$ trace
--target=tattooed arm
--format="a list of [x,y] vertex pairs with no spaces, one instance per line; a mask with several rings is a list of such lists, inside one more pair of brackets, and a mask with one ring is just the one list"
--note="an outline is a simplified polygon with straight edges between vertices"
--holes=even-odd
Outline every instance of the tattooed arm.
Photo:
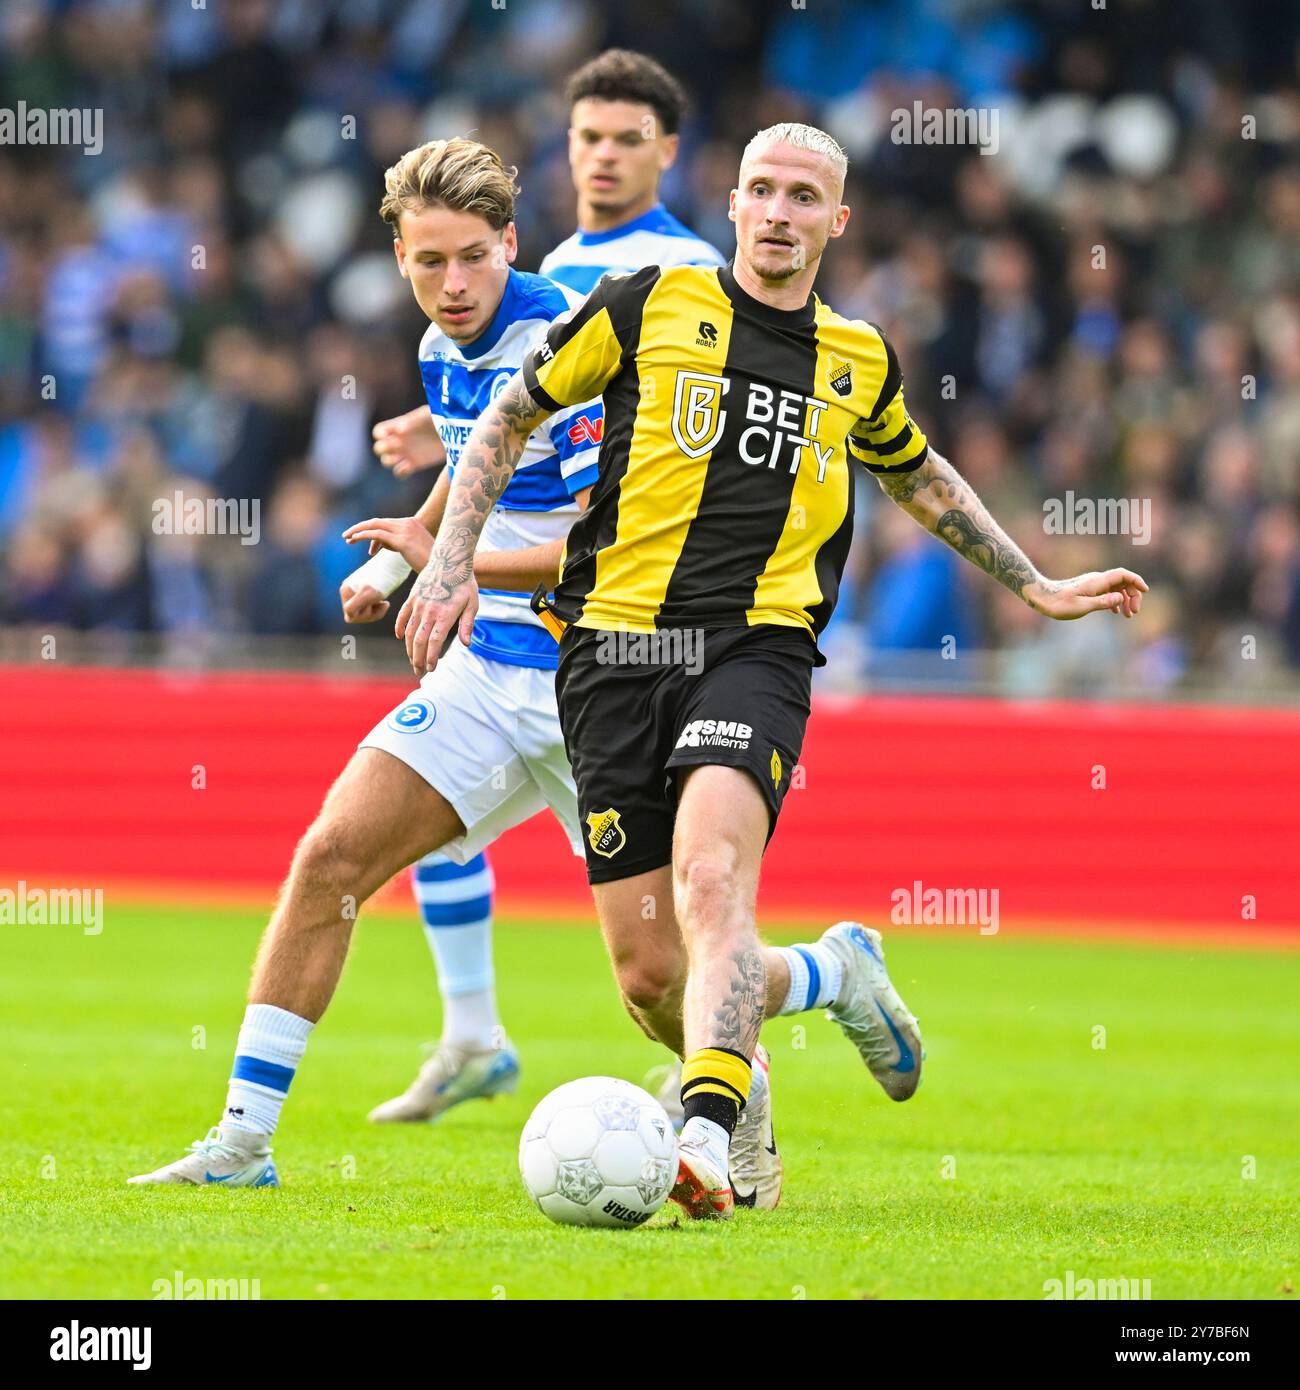
[[397,619],[396,633],[405,639],[408,655],[417,677],[434,669],[444,650],[459,630],[460,640],[468,646],[478,605],[478,592],[474,577],[475,550],[488,515],[508,485],[530,434],[552,411],[537,404],[524,386],[522,374],[516,373],[502,392],[481,413],[462,452],[430,557]]
[[1094,572],[1063,580],[1045,579],[995,521],[970,485],[947,460],[930,447],[924,464],[910,472],[874,474],[883,491],[921,525],[1026,602],[1035,611],[1060,620],[1074,619],[1095,611],[1111,611],[1131,618],[1140,610],[1142,594],[1149,588],[1140,576],[1123,568]]

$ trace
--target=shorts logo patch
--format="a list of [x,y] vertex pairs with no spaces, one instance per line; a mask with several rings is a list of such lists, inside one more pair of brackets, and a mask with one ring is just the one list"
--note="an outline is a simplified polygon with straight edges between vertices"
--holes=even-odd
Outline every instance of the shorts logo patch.
[[436,719],[436,708],[430,703],[418,700],[409,702],[399,707],[391,714],[386,722],[391,729],[401,733],[414,734],[422,732],[432,726]]
[[753,733],[752,727],[741,722],[709,719],[696,719],[685,726],[676,744],[676,749],[706,747],[720,747],[746,750]]
[[779,787],[782,775],[782,763],[778,751],[774,749],[772,755],[770,768],[774,787]]
[[607,858],[612,858],[626,845],[626,836],[621,826],[619,812],[611,808],[604,811],[587,815],[586,820],[588,827],[588,841],[595,853]]

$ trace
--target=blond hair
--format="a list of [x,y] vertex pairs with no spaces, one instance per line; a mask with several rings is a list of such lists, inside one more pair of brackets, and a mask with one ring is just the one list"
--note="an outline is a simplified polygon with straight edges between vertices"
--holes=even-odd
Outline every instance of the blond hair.
[[430,141],[408,152],[385,172],[385,195],[379,207],[380,216],[392,227],[394,237],[398,237],[400,213],[436,206],[480,216],[498,232],[514,219],[514,199],[519,190],[514,183],[518,169],[505,167],[496,151],[479,142],[463,138]]
[[750,158],[752,152],[768,144],[783,143],[799,149],[809,150],[823,155],[831,161],[842,184],[847,172],[847,156],[838,141],[824,130],[805,124],[794,122],[781,122],[758,131],[746,145],[741,161],[742,167]]

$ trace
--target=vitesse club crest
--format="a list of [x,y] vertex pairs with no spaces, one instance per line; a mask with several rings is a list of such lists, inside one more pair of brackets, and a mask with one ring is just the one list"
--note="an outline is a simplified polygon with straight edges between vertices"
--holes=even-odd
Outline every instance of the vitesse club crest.
[[611,808],[602,812],[589,814],[586,818],[589,829],[588,839],[593,850],[604,857],[611,858],[626,845],[626,837],[621,825],[619,812]]
[[852,363],[848,360],[839,357],[834,354],[830,354],[830,362],[828,374],[828,383],[833,391],[842,398],[850,396],[852,390]]

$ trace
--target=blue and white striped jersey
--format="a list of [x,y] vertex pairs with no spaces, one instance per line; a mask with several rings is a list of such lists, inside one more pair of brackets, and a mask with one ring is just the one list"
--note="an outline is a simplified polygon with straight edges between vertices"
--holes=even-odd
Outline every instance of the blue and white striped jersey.
[[712,245],[697,236],[659,203],[643,215],[609,231],[590,233],[579,230],[562,242],[543,259],[540,268],[542,274],[585,296],[605,273],[632,273],[651,265],[666,268],[683,265],[723,265],[726,260]]
[[[540,343],[553,320],[582,302],[582,297],[540,275],[510,269],[501,304],[481,337],[466,345],[456,344],[432,323],[418,348],[420,371],[434,423],[445,447],[452,479],[459,457],[480,412],[505,386],[527,355]],[[479,548],[485,551],[519,550],[566,536],[579,510],[573,494],[595,483],[604,416],[600,399],[560,410],[540,426],[529,439],[509,485],[487,518]],[[530,609],[528,594],[483,588],[471,646],[484,657],[516,665],[554,670],[558,659],[557,644]]]

